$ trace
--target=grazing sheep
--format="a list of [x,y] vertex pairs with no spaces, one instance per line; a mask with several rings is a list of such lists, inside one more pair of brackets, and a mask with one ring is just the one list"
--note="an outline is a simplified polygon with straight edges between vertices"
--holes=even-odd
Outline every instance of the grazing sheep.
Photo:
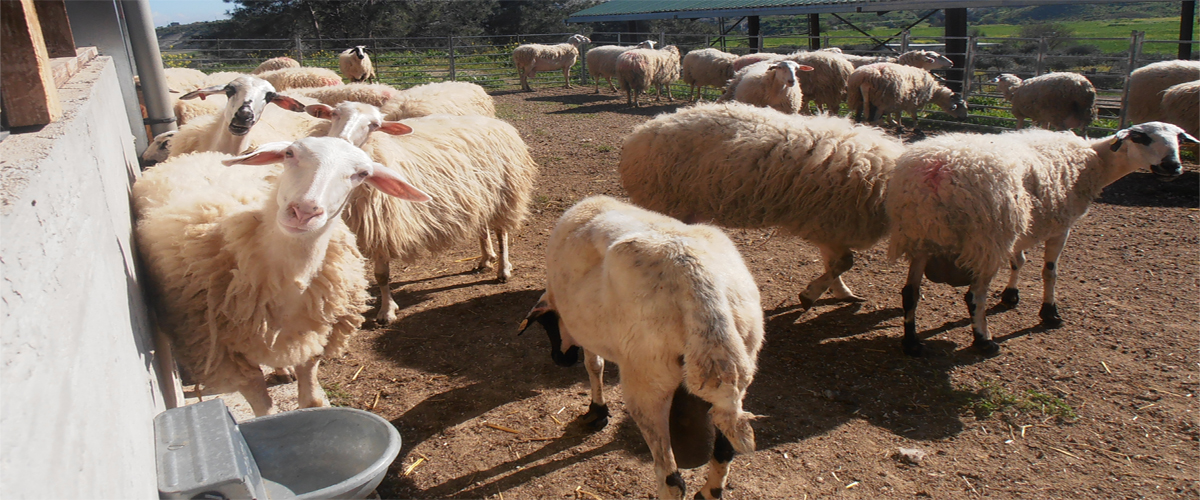
[[732,68],[735,73],[749,66],[760,62],[769,61],[774,61],[782,59],[786,55],[766,52],[760,52],[743,55],[736,58],[732,64]]
[[816,105],[818,112],[826,112],[836,115],[840,109],[840,105],[846,98],[846,83],[854,68],[852,64],[835,53],[816,51],[792,53],[784,58],[804,66],[811,66],[814,70],[797,72],[796,77],[803,92],[804,101],[800,109],[807,114],[809,108],[808,103],[812,102]]
[[1152,122],[1117,131],[1116,135],[1092,141],[1068,133],[1034,130],[996,134],[948,133],[910,145],[898,160],[888,188],[886,207],[892,222],[889,253],[892,258],[907,257],[911,262],[902,300],[905,314],[902,347],[907,355],[920,356],[924,348],[916,333],[915,312],[919,300],[922,275],[955,286],[970,285],[965,300],[973,324],[974,347],[987,356],[999,351],[986,326],[986,303],[988,286],[1002,264],[1009,261],[1012,272],[1001,301],[1013,307],[1019,302],[1017,286],[1019,272],[1026,260],[1024,252],[1038,243],[1045,242],[1043,303],[1039,315],[1046,327],[1056,328],[1062,325],[1055,298],[1056,266],[1072,227],[1104,187],[1135,170],[1148,167],[1160,177],[1174,177],[1181,174],[1177,143],[1196,141],[1174,125]]
[[1085,127],[1096,119],[1095,88],[1085,76],[1075,73],[1055,72],[1024,80],[1011,73],[1001,74],[992,80],[1003,97],[1012,103],[1011,112],[1017,120],[1017,129],[1021,130],[1027,117],[1040,126],[1054,130],[1062,130]]
[[552,233],[547,248],[547,289],[521,326],[522,331],[532,320],[542,323],[551,339],[552,356],[558,364],[573,365],[582,346],[592,389],[592,400],[587,417],[603,423],[608,415],[601,385],[605,358],[621,367],[621,384],[626,405],[652,453],[659,499],[683,499],[687,489],[676,465],[681,443],[673,443],[674,417],[672,394],[703,400],[695,412],[711,405],[698,419],[710,418],[716,428],[707,481],[695,498],[720,498],[734,453],[749,453],[756,447],[751,421],[755,416],[743,410],[743,399],[756,371],[757,357],[763,341],[763,317],[758,290],[735,245],[718,229],[707,225],[691,225],[602,196],[584,199],[561,216]]
[[847,103],[856,121],[864,121],[864,109],[866,113],[865,121],[876,125],[884,115],[895,113],[898,126],[903,127],[901,113],[907,111],[914,120],[914,130],[918,128],[917,112],[929,103],[935,104],[951,115],[961,119],[967,116],[967,106],[962,97],[941,84],[927,71],[919,68],[892,63],[875,63],[858,68],[851,73],[847,82],[848,96]]
[[[338,357],[362,322],[367,299],[364,261],[339,213],[348,196],[364,181],[392,196],[411,201],[425,201],[430,198],[344,140],[330,138],[307,138],[291,143],[270,143],[245,156],[230,157],[217,153],[203,153],[177,158],[147,171],[132,189],[139,218],[136,239],[148,267],[159,324],[173,341],[176,356],[209,393],[239,390],[259,417],[275,410],[260,367],[295,368],[300,408],[328,405],[316,375],[321,358]],[[226,167],[234,164],[265,165],[283,163],[285,167]]]
[[796,74],[801,71],[813,71],[812,66],[802,66],[791,60],[762,62],[751,65],[737,72],[729,82],[723,95],[719,98],[718,102],[733,100],[759,106],[770,107],[787,114],[795,114],[800,111],[803,100],[802,89],[797,83]]
[[201,116],[180,128],[170,141],[170,153],[172,157],[194,152],[215,151],[230,154],[239,154],[253,145],[282,140],[293,140],[307,135],[307,127],[311,125],[311,118],[295,113],[269,112],[268,104],[272,103],[292,111],[302,111],[305,105],[294,98],[276,93],[271,84],[253,76],[242,76],[226,84],[195,90],[179,98],[185,100],[219,94],[228,96],[226,105],[220,115]]
[[[484,116],[434,115],[409,119],[402,122],[384,120],[380,110],[363,103],[344,102],[333,108],[320,104],[308,106],[308,112],[320,118],[332,120],[327,133],[362,147],[372,158],[399,172],[435,198],[434,203],[419,205],[400,203],[373,190],[364,190],[351,196],[346,209],[346,220],[364,254],[373,261],[381,298],[377,322],[384,325],[396,320],[398,308],[391,295],[389,265],[392,260],[414,261],[424,253],[438,253],[468,238],[479,237],[482,256],[476,266],[477,271],[496,267],[498,281],[505,282],[513,275],[508,250],[508,236],[519,228],[526,215],[537,167],[516,129],[504,121]],[[489,235],[493,230],[499,245],[498,260]],[[393,136],[382,136],[371,131],[383,132]]]
[[386,120],[399,120],[436,114],[495,116],[495,106],[493,98],[479,85],[466,82],[438,82],[420,85],[401,91],[399,95],[390,99],[380,106]]
[[1171,86],[1200,79],[1200,61],[1170,60],[1150,64],[1131,72],[1128,82],[1128,99],[1126,105],[1126,114],[1130,124],[1162,120],[1161,110],[1162,93]]
[[1161,109],[1162,121],[1179,126],[1192,136],[1200,136],[1200,80],[1170,86],[1163,94]]
[[660,101],[665,88],[669,100],[673,100],[671,93],[670,84],[679,78],[680,68],[680,58],[678,48],[671,44],[660,49],[633,49],[619,55],[617,61],[617,74],[620,87],[627,95],[627,103],[635,108],[639,106],[639,95],[653,86],[658,90],[656,100]]
[[683,82],[689,85],[689,101],[701,99],[700,90],[706,86],[723,89],[727,83],[734,75],[733,63],[737,56],[714,48],[707,48],[688,52],[683,59],[681,71],[681,78]]
[[365,81],[371,83],[378,82],[372,62],[369,56],[365,51],[366,46],[362,45],[358,45],[344,51],[339,54],[339,69],[346,79],[353,83],[361,82]]
[[647,39],[636,46],[620,46],[614,45],[595,47],[588,50],[585,56],[586,64],[589,74],[595,84],[595,93],[599,95],[599,78],[606,78],[611,91],[618,92],[611,80],[616,76],[616,60],[621,53],[634,48],[644,48],[653,49],[656,42]]
[[289,57],[283,56],[268,59],[259,64],[250,74],[257,75],[270,71],[288,68],[298,68],[302,65],[297,61]]
[[564,79],[564,88],[572,88],[569,77],[570,70],[577,60],[581,46],[592,41],[583,35],[575,34],[570,37],[566,43],[552,45],[532,44],[523,44],[514,49],[512,57],[520,78],[521,86],[524,91],[532,92],[527,79],[535,77],[538,71],[562,70]]
[[325,68],[313,67],[302,67],[298,68],[287,68],[265,72],[256,76],[271,83],[278,91],[282,91],[297,88],[336,86],[344,85],[341,78],[336,72]]
[[868,249],[886,234],[887,218],[883,205],[885,184],[903,145],[876,127],[857,125],[842,117],[783,115],[773,110],[738,103],[702,104],[659,116],[635,128],[625,141],[618,170],[622,184],[637,205],[688,221],[709,220],[724,227],[747,228],[777,227],[815,244],[822,254],[826,272],[811,282],[799,297],[806,309],[828,288],[837,299],[860,300],[844,284],[839,276],[853,266],[853,249]]
[[376,106],[382,106],[389,100],[399,96],[401,91],[389,85],[384,84],[353,83],[339,86],[295,89],[288,92],[292,95],[310,97],[318,102],[332,106],[344,101],[362,102]]

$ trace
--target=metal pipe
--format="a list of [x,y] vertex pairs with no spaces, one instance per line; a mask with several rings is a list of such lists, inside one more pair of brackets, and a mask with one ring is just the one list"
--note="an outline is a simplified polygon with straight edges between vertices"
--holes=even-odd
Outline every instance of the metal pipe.
[[148,0],[121,0],[127,26],[136,69],[139,76],[143,99],[147,116],[144,122],[149,125],[153,136],[169,131],[176,130],[175,118],[169,96],[166,82]]
[[1195,22],[1196,1],[1192,0],[1181,2],[1181,15],[1179,39],[1180,43],[1178,49],[1178,59],[1187,60],[1191,59],[1192,51],[1192,45]]

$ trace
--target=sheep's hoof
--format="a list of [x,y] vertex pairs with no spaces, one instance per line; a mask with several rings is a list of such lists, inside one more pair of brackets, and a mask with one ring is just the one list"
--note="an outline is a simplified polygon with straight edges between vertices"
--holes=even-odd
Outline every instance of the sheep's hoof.
[[1043,303],[1039,315],[1042,320],[1042,325],[1047,328],[1061,328],[1065,323],[1059,314],[1056,304]]
[[591,402],[587,413],[582,416],[582,421],[595,431],[603,430],[608,425],[609,411],[607,405],[601,405]]
[[902,347],[904,354],[914,357],[922,357],[924,354],[924,346],[922,342],[916,339],[904,338],[902,341]]
[[375,319],[375,324],[379,327],[384,327],[396,321],[397,317],[395,313],[392,312],[388,314],[382,314],[378,315]]
[[989,339],[987,340],[977,339],[973,342],[972,347],[979,351],[982,355],[989,356],[993,356],[998,354],[1000,349],[999,345],[994,341]]
[[1002,292],[1001,299],[1001,304],[1009,309],[1014,308],[1019,304],[1019,291],[1015,288],[1007,288]]
[[802,310],[807,310],[811,308],[814,304],[815,300],[807,297],[803,295],[799,295],[799,299]]

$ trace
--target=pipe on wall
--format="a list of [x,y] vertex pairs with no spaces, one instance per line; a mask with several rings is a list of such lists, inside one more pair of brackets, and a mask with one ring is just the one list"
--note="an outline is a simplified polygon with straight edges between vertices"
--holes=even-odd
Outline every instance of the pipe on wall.
[[148,0],[121,0],[137,72],[139,76],[143,99],[147,116],[145,121],[154,136],[177,128],[161,61],[161,56],[152,20]]

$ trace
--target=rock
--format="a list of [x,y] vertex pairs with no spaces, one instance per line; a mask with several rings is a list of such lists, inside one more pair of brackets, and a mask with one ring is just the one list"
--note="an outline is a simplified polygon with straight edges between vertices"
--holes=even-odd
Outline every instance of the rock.
[[925,458],[926,454],[924,451],[916,448],[908,448],[900,447],[896,456],[898,460],[915,465],[919,465],[921,461]]

